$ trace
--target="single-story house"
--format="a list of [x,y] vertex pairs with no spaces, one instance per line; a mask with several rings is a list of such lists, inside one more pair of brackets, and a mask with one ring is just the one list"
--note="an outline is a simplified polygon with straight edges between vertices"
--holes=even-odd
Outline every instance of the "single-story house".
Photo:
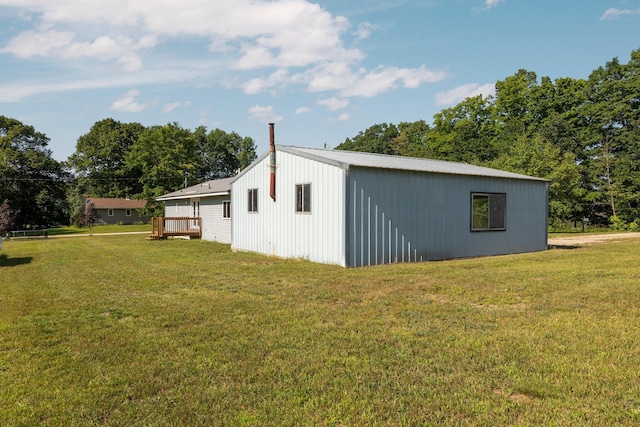
[[261,156],[231,181],[231,247],[237,251],[249,251],[287,258],[298,258],[348,267],[541,251],[547,248],[547,214],[548,180],[461,163],[356,152],[303,148],[271,144],[270,151]]
[[149,217],[141,216],[137,210],[145,207],[147,201],[124,198],[101,198],[87,197],[85,202],[91,201],[93,204],[99,217],[99,223],[104,224],[132,224],[138,222],[149,223]]
[[200,218],[201,236],[202,240],[210,240],[225,243],[231,243],[231,216],[230,203],[231,177],[209,181],[182,189],[159,197],[156,200],[165,202],[165,218],[180,217]]

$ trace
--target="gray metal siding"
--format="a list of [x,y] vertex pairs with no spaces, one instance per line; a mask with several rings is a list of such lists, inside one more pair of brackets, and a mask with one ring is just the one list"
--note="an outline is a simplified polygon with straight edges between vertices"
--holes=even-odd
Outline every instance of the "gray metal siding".
[[[543,181],[531,181],[473,176],[438,174],[351,167],[347,186],[348,196],[347,224],[348,266],[358,266],[397,262],[408,262],[536,251],[546,249],[547,212],[547,184]],[[471,232],[471,192],[507,193],[506,222],[506,231]]]
[[[302,258],[317,262],[345,265],[344,234],[344,171],[334,166],[279,151],[275,154],[277,159],[276,180],[276,202],[269,197],[269,160],[267,156],[256,163],[233,182],[232,187],[231,207],[233,220],[232,231],[232,249],[250,251],[288,258]],[[295,213],[295,184],[311,183],[311,213]],[[248,189],[258,188],[258,212],[248,212]]]

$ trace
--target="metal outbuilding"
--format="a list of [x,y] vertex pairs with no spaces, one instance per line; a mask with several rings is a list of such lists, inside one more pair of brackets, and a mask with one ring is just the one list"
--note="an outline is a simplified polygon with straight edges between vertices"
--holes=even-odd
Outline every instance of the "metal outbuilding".
[[547,248],[547,180],[468,164],[337,150],[327,150],[276,145],[272,143],[271,150],[260,157],[231,182],[231,245],[233,250],[257,252],[287,258],[298,258],[348,267],[541,251]]

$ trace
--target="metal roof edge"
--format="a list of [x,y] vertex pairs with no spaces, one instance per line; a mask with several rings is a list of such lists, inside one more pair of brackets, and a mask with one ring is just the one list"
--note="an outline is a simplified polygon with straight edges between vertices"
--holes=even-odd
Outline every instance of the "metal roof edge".
[[[277,146],[276,150],[281,149],[279,150],[302,157],[338,167],[347,171],[351,165],[350,163],[338,161],[333,159],[326,158],[321,155],[305,152],[303,147],[287,146]],[[315,150],[321,151],[319,148]]]
[[[185,199],[194,197],[198,197],[229,194],[231,185],[232,177],[225,178],[221,178],[209,180],[195,185],[158,196],[154,200],[160,201],[171,200]],[[218,188],[211,189],[211,183],[216,183]],[[220,185],[220,181],[228,181],[227,185]],[[228,186],[228,189],[223,189]],[[203,190],[204,187],[208,187]]]
[[221,196],[230,195],[230,191],[225,191],[223,192],[201,193],[200,194],[194,193],[186,195],[172,196],[161,196],[156,198],[155,200],[159,201],[176,200],[207,197]]
[[230,185],[234,183],[242,176],[247,173],[248,170],[251,169],[257,164],[263,160],[269,155],[269,150],[254,160],[252,163],[245,168],[239,173],[231,180]]
[[[404,171],[412,171],[437,174],[454,175],[480,176],[494,178],[536,181],[550,183],[551,180],[489,167],[450,161],[425,158],[411,157],[405,157],[405,159],[434,162],[434,163],[455,164],[468,166],[471,170],[466,172],[444,171],[429,171],[411,168],[385,167],[361,164],[336,160],[322,155],[323,150],[318,148],[301,147],[282,145],[276,145],[276,156],[279,151],[327,164],[332,165],[344,170],[348,170],[351,168],[363,168],[382,169]],[[232,184],[250,169],[263,160],[269,155],[269,150],[259,157],[240,173],[233,178]],[[377,157],[381,156],[385,157],[389,156],[377,153],[372,153],[343,150],[325,150],[330,152],[342,151],[346,154],[353,154]],[[390,156],[391,157],[404,157],[402,156]]]
[[[438,171],[427,171],[416,169],[409,169],[389,167],[385,167],[353,164],[349,166],[352,168],[375,169],[382,169],[400,171],[414,172],[445,175],[451,175],[472,176],[490,178],[510,179],[521,180],[537,181],[550,183],[551,180],[523,174],[521,174],[504,170],[469,164],[458,162],[449,162],[452,163],[458,163],[485,169],[487,170],[501,172],[507,175],[489,174],[452,172]],[[429,161],[433,159],[425,159]]]

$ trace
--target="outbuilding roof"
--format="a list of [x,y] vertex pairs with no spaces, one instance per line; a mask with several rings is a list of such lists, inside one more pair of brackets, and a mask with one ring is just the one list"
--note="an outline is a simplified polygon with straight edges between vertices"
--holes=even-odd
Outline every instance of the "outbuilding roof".
[[224,178],[209,181],[189,187],[170,193],[161,196],[156,198],[157,201],[161,201],[187,199],[196,197],[219,196],[230,195],[232,178]]
[[[463,175],[491,177],[526,180],[547,181],[546,179],[463,163],[429,159],[370,153],[339,150],[333,150],[277,145],[276,152],[281,151],[329,164],[348,170],[351,167],[359,167],[414,171],[433,173]],[[260,161],[270,153],[267,152],[255,161]]]

